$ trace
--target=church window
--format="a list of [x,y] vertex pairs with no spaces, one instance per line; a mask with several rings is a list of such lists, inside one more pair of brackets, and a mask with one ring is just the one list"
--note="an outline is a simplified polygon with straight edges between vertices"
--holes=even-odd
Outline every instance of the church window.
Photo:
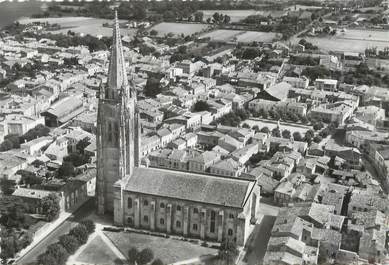
[[143,203],[144,206],[148,206],[148,201],[146,200],[144,200]]
[[213,233],[215,232],[216,222],[216,213],[215,211],[211,211],[210,224],[210,232]]
[[198,225],[197,224],[193,224],[192,228],[193,228],[194,231],[197,231],[198,229]]
[[162,218],[160,218],[160,224],[163,225],[164,225],[164,219]]
[[111,142],[112,140],[112,125],[110,121],[108,121],[108,142]]
[[234,214],[230,213],[229,216],[230,219],[234,219]]
[[119,127],[117,122],[115,122],[114,125],[114,140],[117,144],[119,141]]
[[133,219],[130,217],[128,217],[127,220],[128,225],[133,225]]
[[127,205],[128,209],[131,209],[132,207],[132,198],[129,197],[127,200]]
[[193,211],[194,214],[198,214],[198,208],[194,208]]
[[181,222],[180,221],[176,221],[176,226],[177,228],[181,228]]
[[232,229],[228,229],[228,235],[231,236],[233,235],[233,230]]
[[148,216],[145,215],[143,218],[143,221],[146,223],[148,223],[149,219]]
[[179,205],[177,205],[176,208],[177,211],[181,211],[181,206]]
[[160,204],[160,208],[165,208],[165,205],[162,201]]

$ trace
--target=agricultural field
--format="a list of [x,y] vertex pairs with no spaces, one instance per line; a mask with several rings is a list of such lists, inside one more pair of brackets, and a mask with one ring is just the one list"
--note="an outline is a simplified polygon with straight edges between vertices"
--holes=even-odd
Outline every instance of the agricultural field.
[[200,37],[203,38],[208,38],[208,37],[213,41],[239,42],[249,43],[254,41],[261,42],[270,42],[276,38],[278,34],[271,32],[260,32],[252,31],[232,30],[216,30],[205,34]]
[[335,36],[330,36],[318,38],[313,37],[309,37],[305,38],[307,41],[317,45],[320,49],[328,51],[334,50],[339,51],[364,52],[366,48],[371,47],[376,47],[382,49],[389,46],[389,33],[386,31],[362,30],[356,30],[350,29],[340,33]]
[[217,13],[225,15],[227,15],[231,18],[231,22],[238,22],[247,17],[251,15],[255,15],[259,13],[258,11],[251,9],[249,10],[199,10],[199,11],[203,12],[204,15],[203,20],[205,21],[209,18],[213,16],[213,14],[217,12]]
[[185,23],[174,23],[162,22],[152,27],[150,30],[156,30],[158,33],[157,37],[158,36],[164,36],[165,34],[172,33],[175,35],[180,35],[182,34],[187,35],[191,35],[195,33],[200,32],[206,29],[207,29],[208,25],[206,24]]
[[[50,24],[59,24],[61,27],[61,29],[50,32],[57,33],[62,33],[66,34],[70,30],[76,33],[87,35],[87,34],[98,37],[108,36],[112,36],[112,28],[107,27],[103,27],[103,24],[106,23],[112,24],[112,20],[86,17],[62,17],[58,18],[39,18],[35,19],[29,18],[23,18],[19,20],[20,23],[25,24],[36,22],[47,22]],[[121,29],[121,34],[124,35],[131,36],[135,35],[136,31],[135,29],[125,29]],[[118,22],[122,23],[126,22],[126,20],[121,20]]]

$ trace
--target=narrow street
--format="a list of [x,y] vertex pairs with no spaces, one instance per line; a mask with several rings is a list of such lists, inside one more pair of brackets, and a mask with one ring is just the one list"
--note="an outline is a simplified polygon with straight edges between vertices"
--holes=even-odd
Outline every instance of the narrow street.
[[59,237],[67,233],[80,221],[91,214],[94,210],[94,200],[90,199],[75,212],[71,217],[66,220],[60,225],[43,240],[40,242],[32,249],[21,258],[17,262],[16,264],[21,265],[29,265],[35,264],[39,255],[45,252],[47,247],[51,244],[57,242]]

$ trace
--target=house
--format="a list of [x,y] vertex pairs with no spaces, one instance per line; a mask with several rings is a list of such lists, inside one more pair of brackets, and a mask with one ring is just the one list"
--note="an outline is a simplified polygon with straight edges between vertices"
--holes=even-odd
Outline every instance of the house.
[[304,76],[300,77],[292,77],[284,76],[282,81],[287,83],[289,84],[294,88],[296,88],[307,89],[309,85],[309,80],[308,78]]
[[329,91],[336,91],[337,89],[337,80],[329,79],[316,79],[315,81],[315,85],[316,89],[320,90]]
[[45,124],[50,127],[57,127],[71,120],[86,110],[83,106],[83,103],[81,99],[77,97],[71,96],[72,97],[67,97],[59,101],[54,104],[46,111],[41,114],[45,119]]
[[228,177],[239,177],[242,172],[244,168],[239,162],[231,158],[227,158],[216,163],[209,168],[211,174],[223,176]]
[[53,141],[53,138],[49,136],[44,136],[37,138],[27,142],[21,144],[20,147],[22,150],[22,152],[25,152],[31,156],[38,155],[41,153],[42,148],[49,144]]
[[238,149],[232,152],[231,154],[231,158],[243,165],[244,164],[246,164],[253,155],[258,153],[259,149],[259,147],[258,143],[252,143],[240,149]]
[[230,152],[232,152],[243,147],[244,145],[244,143],[236,139],[229,135],[225,135],[218,139],[218,145],[223,148],[229,151]]
[[203,153],[199,154],[199,155],[189,159],[188,160],[189,171],[194,172],[204,172],[208,170],[208,168],[216,163],[221,160],[221,156],[219,153],[212,151],[206,151]]
[[226,135],[218,131],[200,131],[196,133],[198,138],[198,144],[205,146],[212,147],[218,144],[218,140]]
[[310,113],[313,118],[321,119],[322,120],[326,122],[335,122],[339,124],[339,125],[343,125],[345,123],[346,119],[350,117],[353,113],[354,109],[353,106],[350,105],[344,102],[335,102],[337,103],[323,104],[318,106],[311,109]]
[[21,177],[16,174],[18,170],[25,169],[28,165],[30,161],[25,157],[21,155],[15,154],[13,154],[9,152],[0,152],[0,179],[6,179],[16,181],[14,182],[18,183]]
[[373,194],[366,191],[360,190],[354,190],[351,195],[350,201],[348,205],[347,216],[351,216],[357,212],[368,212],[373,210],[377,210],[383,213],[388,214],[389,200],[386,196],[378,194]]
[[362,107],[358,107],[354,114],[355,114],[356,118],[364,122],[369,123],[373,125],[376,125],[384,120],[385,120],[385,110],[376,106],[364,106]]
[[[42,201],[45,197],[47,197],[51,194],[55,194],[59,197],[60,197],[58,193],[51,191],[37,189],[23,188],[17,188],[12,194],[12,196],[19,198],[25,203],[29,206],[31,213],[36,214],[43,214]],[[60,209],[63,210],[63,208]]]
[[8,130],[6,134],[6,135],[11,134],[21,136],[28,132],[29,130],[34,128],[38,125],[43,125],[44,123],[44,118],[42,117],[32,117],[16,114],[10,114],[6,116],[5,120],[2,121],[3,125],[5,123]]

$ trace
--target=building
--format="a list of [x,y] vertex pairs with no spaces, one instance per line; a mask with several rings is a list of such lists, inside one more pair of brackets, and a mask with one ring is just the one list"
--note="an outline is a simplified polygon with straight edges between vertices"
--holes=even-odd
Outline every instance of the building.
[[134,87],[128,82],[118,23],[116,22],[113,32],[113,44],[111,48],[111,54],[106,85],[101,87],[98,106],[97,131],[97,195],[98,213],[112,212],[114,208],[114,195],[113,186],[116,181],[125,177],[126,174],[131,175],[134,167],[139,166],[140,156],[140,137],[139,114],[136,108],[136,92]]
[[259,188],[254,181],[231,179],[185,172],[139,167],[140,150],[139,146],[140,138],[138,122],[136,95],[131,83],[127,81],[119,29],[119,25],[116,14],[115,24],[113,28],[113,42],[109,67],[108,83],[100,93],[97,128],[97,147],[98,151],[97,168],[97,191],[98,211],[101,215],[113,209],[114,221],[115,225],[134,227],[139,229],[163,232],[169,234],[179,234],[185,237],[193,237],[208,240],[220,241],[227,239],[235,240],[238,245],[244,245],[256,223],[260,194]]
[[312,109],[311,110],[310,115],[311,113],[312,118],[317,118],[322,120],[326,122],[335,122],[339,124],[339,125],[343,125],[345,123],[346,119],[350,117],[352,114],[354,109],[353,106],[349,105],[348,103],[342,102],[337,102],[335,103],[327,104],[323,104],[316,107]]
[[292,77],[284,76],[283,78],[283,82],[285,82],[291,85],[292,87],[297,88],[303,89],[307,89],[309,85],[309,80],[308,78],[304,76],[300,77]]
[[336,91],[337,89],[337,80],[327,79],[316,79],[315,81],[315,85],[316,89],[320,90],[329,91]]
[[225,238],[235,240],[238,245],[244,245],[255,223],[259,202],[259,187],[252,181],[233,179],[227,179],[211,176],[158,169],[142,168],[135,168],[134,173],[129,179],[117,182],[115,195],[116,199],[114,220],[116,224],[148,230],[180,235],[187,237],[220,242]]

